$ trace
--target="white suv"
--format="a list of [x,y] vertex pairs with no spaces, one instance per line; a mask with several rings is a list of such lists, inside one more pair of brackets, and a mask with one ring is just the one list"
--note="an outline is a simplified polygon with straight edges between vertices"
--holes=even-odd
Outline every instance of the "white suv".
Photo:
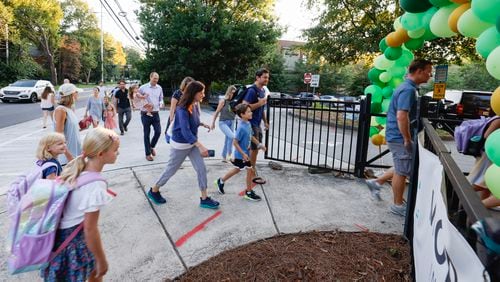
[[41,99],[41,95],[46,86],[50,86],[54,92],[54,88],[50,81],[44,80],[20,80],[4,88],[0,89],[0,99],[5,103],[12,101],[21,101],[25,100],[34,103]]

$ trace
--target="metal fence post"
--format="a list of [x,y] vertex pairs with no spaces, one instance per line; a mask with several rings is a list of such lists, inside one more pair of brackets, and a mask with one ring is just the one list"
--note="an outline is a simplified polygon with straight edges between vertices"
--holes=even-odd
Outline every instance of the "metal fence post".
[[358,129],[358,133],[356,150],[355,165],[355,176],[359,178],[364,178],[364,170],[366,166],[368,145],[370,127],[371,115],[371,94],[367,94],[366,97],[360,100],[360,111]]

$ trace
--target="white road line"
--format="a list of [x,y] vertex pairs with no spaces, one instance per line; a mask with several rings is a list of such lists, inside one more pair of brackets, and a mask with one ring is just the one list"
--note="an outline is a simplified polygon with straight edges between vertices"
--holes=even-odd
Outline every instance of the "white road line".
[[36,130],[24,135],[18,137],[2,143],[0,143],[0,147],[2,147],[10,144],[17,141],[31,136],[35,134],[39,134],[41,132],[45,130],[43,129],[38,129],[40,130]]

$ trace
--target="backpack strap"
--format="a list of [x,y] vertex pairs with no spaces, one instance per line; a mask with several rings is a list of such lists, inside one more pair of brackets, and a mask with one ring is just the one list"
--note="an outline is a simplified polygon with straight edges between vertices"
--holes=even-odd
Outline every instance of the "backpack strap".
[[[100,173],[96,172],[88,172],[84,174],[79,176],[76,181],[76,184],[74,189],[76,189],[82,186],[92,183],[92,182],[101,181],[105,182],[107,185],[107,181],[102,177]],[[63,251],[76,236],[82,229],[84,227],[84,223],[82,222],[64,241],[56,250],[56,251],[51,254],[49,261],[52,261],[57,255]]]

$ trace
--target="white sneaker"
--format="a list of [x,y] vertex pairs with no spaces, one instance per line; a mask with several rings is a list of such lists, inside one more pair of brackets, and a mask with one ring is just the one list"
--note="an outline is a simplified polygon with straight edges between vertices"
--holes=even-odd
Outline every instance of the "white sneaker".
[[376,179],[371,179],[365,181],[371,193],[372,198],[377,200],[379,201],[383,200],[382,199],[380,195],[380,190],[381,190],[383,186],[376,182]]

